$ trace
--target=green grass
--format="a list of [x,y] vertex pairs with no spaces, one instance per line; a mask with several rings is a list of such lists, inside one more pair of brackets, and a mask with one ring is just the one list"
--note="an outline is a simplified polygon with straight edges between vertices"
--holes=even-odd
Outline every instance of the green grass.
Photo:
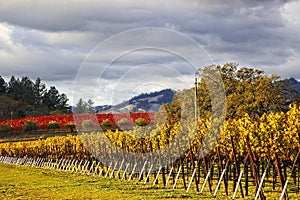
[[[43,169],[34,169],[22,166],[17,166],[2,164],[0,164],[0,199],[114,199],[179,199],[213,199],[212,195],[207,192],[203,194],[196,193],[194,188],[187,194],[182,187],[172,192],[171,186],[166,189],[159,186],[152,187],[151,184],[143,185],[141,183],[137,184],[135,180],[129,183],[127,181],[123,182],[119,180],[109,179],[101,177],[84,176],[72,173],[60,171],[54,171]],[[222,185],[220,191],[219,191],[216,199],[230,199],[230,195],[229,197],[224,196]],[[274,196],[269,196],[269,199],[278,199],[279,192]],[[289,195],[291,199],[297,199],[298,196]],[[244,199],[253,199],[254,195],[252,195]]]
[[0,199],[168,199],[189,198],[195,196],[191,194],[191,196],[187,194],[182,190],[178,190],[174,192],[170,189],[153,189],[149,186],[143,186],[131,183],[126,181],[122,183],[118,180],[109,180],[102,177],[91,177],[74,174],[66,172],[54,171],[42,169],[33,169],[26,167],[0,164]]

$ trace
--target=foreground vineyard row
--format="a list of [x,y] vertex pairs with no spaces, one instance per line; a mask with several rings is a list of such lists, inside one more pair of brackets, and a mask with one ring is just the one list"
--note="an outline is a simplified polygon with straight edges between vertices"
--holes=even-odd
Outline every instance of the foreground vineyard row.
[[[118,163],[113,163],[108,166],[104,166],[96,160],[83,160],[62,158],[60,159],[47,159],[39,157],[35,158],[27,157],[18,157],[0,156],[0,162],[2,163],[19,166],[25,166],[31,168],[41,168],[51,170],[61,171],[94,177],[120,180],[122,182],[126,181],[135,184],[139,184],[143,187],[148,187],[158,189],[160,184],[164,188],[169,188],[173,190],[178,189],[184,190],[188,193],[197,186],[194,181],[195,174],[190,172],[187,167],[185,170],[182,166],[166,168],[165,170],[160,166],[158,170],[154,171],[144,168],[136,168],[132,170],[128,170],[128,165],[136,165],[136,163],[127,163],[123,160]],[[198,194],[213,197],[225,198],[230,192],[231,199],[247,196],[257,198],[259,192],[255,192],[255,184],[250,180],[252,176],[247,165],[244,165],[239,177],[238,183],[234,182],[233,174],[229,166],[222,171],[221,177],[216,170],[214,170],[216,164],[211,163],[210,172],[206,175],[202,166],[200,169],[199,184],[201,185],[201,189]],[[297,199],[300,197],[296,192],[296,184],[294,183],[287,185],[283,191],[270,190],[274,186],[278,187],[278,184],[274,183],[270,178],[273,171],[271,167],[264,170],[260,170],[262,176],[260,180],[260,184],[264,184],[265,194],[265,198],[279,199],[283,199],[284,193],[288,191],[290,199]],[[246,193],[240,192],[238,194],[239,184],[245,185]],[[228,181],[229,188],[221,188],[221,181]],[[126,166],[125,171],[121,166]],[[185,182],[188,186],[184,186]],[[154,163],[148,163],[152,165]],[[290,175],[291,171],[288,172]],[[295,180],[290,181],[294,182]]]

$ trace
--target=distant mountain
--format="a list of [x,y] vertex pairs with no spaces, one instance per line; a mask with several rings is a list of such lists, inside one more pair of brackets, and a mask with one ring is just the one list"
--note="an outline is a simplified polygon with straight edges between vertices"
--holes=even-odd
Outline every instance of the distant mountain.
[[298,81],[294,78],[290,78],[289,80],[288,78],[289,84],[290,82],[291,87],[298,91],[300,94],[300,82]]
[[157,92],[148,93],[144,93],[134,97],[129,100],[116,105],[108,105],[96,106],[95,109],[98,113],[117,112],[157,112],[162,104],[171,103],[175,92],[173,90],[169,89],[165,89]]

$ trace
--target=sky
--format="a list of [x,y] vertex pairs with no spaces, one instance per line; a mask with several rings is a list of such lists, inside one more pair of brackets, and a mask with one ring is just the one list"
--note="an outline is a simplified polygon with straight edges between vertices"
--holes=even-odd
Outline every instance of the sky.
[[168,88],[179,89],[192,87],[195,68],[211,64],[223,65],[228,62],[236,62],[242,67],[258,68],[269,74],[275,73],[284,78],[294,77],[300,81],[300,2],[284,0],[168,0],[163,1],[153,0],[112,0],[108,1],[86,0],[2,0],[0,4],[0,75],[8,81],[13,74],[17,77],[28,76],[34,80],[39,76],[48,86],[53,85],[62,93],[66,93],[72,106],[80,98],[91,99],[98,105],[115,104],[140,93],[154,91]]

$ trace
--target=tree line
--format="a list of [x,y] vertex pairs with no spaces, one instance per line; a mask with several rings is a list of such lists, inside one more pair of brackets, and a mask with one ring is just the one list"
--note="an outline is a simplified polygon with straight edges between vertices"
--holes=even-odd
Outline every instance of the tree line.
[[20,78],[16,78],[13,75],[7,83],[0,75],[0,119],[17,118],[29,116],[34,116],[49,115],[67,113],[69,112],[68,99],[65,94],[60,94],[58,90],[54,86],[50,86],[48,89],[45,84],[38,78],[34,81],[30,80],[30,78],[26,76]]
[[[263,70],[241,67],[236,63],[227,63],[222,66],[218,65],[208,66],[200,70],[208,72],[206,74],[213,74],[213,70],[218,70],[223,82],[226,95],[226,119],[241,118],[247,113],[249,116],[256,117],[261,117],[264,113],[285,112],[289,110],[289,105],[299,104],[300,100],[300,93],[296,89],[292,87],[288,79],[282,80],[277,74],[267,75]],[[211,91],[209,91],[207,84],[208,79],[204,77],[197,83],[197,101],[199,116],[205,117],[210,115],[212,107],[211,102]],[[169,118],[178,119],[180,118],[180,103],[175,96],[172,103],[164,105],[169,117]],[[187,96],[191,94],[188,90],[180,92],[183,94],[187,92]],[[196,90],[194,88],[189,90]]]

